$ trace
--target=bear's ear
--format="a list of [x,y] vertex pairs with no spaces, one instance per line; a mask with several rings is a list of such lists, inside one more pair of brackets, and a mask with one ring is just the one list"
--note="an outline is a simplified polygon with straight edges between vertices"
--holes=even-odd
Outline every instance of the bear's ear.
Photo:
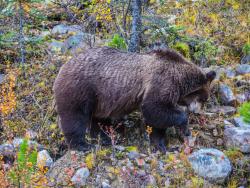
[[208,71],[210,72],[206,73],[206,77],[207,81],[211,81],[210,82],[214,80],[216,76],[216,72],[214,71]]

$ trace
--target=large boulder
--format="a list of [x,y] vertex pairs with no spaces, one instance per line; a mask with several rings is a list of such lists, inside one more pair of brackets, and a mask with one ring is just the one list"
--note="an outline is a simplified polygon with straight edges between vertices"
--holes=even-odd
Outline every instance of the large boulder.
[[236,148],[240,149],[241,152],[246,153],[250,153],[250,124],[247,124],[243,122],[239,119],[237,119],[237,125],[240,127],[227,127],[224,131],[224,141],[227,148]]
[[231,164],[229,160],[225,155],[224,153],[216,149],[210,148],[206,148],[208,149],[201,149],[191,154],[188,158],[189,162],[190,162],[193,169],[198,175],[204,178],[213,183],[218,183],[220,184],[225,182],[229,176],[232,170],[232,168]]
[[240,64],[242,65],[238,65],[236,68],[236,71],[237,75],[241,75],[248,74],[250,73],[250,65],[248,64]]

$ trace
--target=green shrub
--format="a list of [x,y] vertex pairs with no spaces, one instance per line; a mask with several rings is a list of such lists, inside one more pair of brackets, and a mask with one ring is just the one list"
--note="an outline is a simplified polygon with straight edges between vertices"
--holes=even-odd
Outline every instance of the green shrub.
[[9,177],[13,185],[20,187],[26,187],[26,185],[30,185],[31,178],[32,176],[35,172],[35,167],[37,163],[37,152],[36,150],[30,151],[29,145],[27,139],[23,139],[25,140],[20,144],[20,146],[19,150],[17,154],[17,159],[15,164],[12,168],[9,173]]
[[183,57],[189,58],[190,56],[190,50],[188,44],[187,44],[183,42],[178,42],[172,47],[181,53],[183,55],[185,56]]
[[127,50],[127,45],[124,39],[125,38],[123,38],[117,34],[115,34],[112,39],[107,45],[107,46],[123,50]]
[[250,123],[250,102],[247,102],[243,104],[242,105],[239,110],[241,116],[243,116],[243,120],[248,123]]
[[250,42],[248,42],[243,46],[242,51],[244,54],[245,55],[249,55],[250,53]]
[[209,60],[215,57],[218,51],[217,47],[210,41],[209,40],[206,40],[202,41],[195,46],[195,51],[194,56],[195,60],[199,60],[203,58],[207,58],[205,59]]

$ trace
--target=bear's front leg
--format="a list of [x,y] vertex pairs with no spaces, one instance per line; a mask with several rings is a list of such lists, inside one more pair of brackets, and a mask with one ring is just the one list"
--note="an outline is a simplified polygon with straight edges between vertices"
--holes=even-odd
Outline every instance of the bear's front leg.
[[89,144],[87,142],[86,144],[85,137],[86,129],[89,123],[89,117],[80,113],[81,112],[71,112],[69,113],[59,114],[60,120],[60,126],[64,134],[65,139],[68,146],[70,150],[87,151],[91,148]]
[[169,106],[162,105],[161,103],[143,103],[141,107],[145,123],[152,126],[154,128],[153,131],[157,132],[152,136],[153,140],[158,148],[160,148],[161,151],[165,152],[165,129],[169,127],[174,126],[175,128],[179,128],[186,137],[190,133],[188,129],[188,117],[186,113],[178,108],[177,107]]
[[153,128],[152,132],[150,136],[150,139],[152,143],[156,148],[158,150],[162,152],[162,153],[166,153],[167,152],[166,143],[165,133],[165,129],[159,129]]

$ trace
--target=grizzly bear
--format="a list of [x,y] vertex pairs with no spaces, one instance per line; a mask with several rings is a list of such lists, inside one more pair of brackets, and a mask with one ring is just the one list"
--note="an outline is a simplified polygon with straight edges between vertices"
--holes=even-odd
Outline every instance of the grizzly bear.
[[158,50],[144,54],[124,52],[107,47],[97,47],[85,51],[79,54],[61,67],[56,79],[53,87],[57,112],[60,120],[59,123],[65,137],[67,143],[70,149],[85,151],[89,149],[89,145],[85,142],[85,134],[87,128],[95,118],[119,118],[137,109],[141,111],[143,118],[145,124],[153,127],[153,135],[156,135],[159,148],[164,151],[165,147],[163,143],[165,130],[167,127],[174,126],[183,130],[184,134],[188,134],[188,115],[179,108],[179,104],[189,106],[193,100],[204,102],[209,98],[209,89],[211,81],[215,78],[215,71],[205,73],[196,65],[186,60],[183,56],[176,52],[171,50]]

